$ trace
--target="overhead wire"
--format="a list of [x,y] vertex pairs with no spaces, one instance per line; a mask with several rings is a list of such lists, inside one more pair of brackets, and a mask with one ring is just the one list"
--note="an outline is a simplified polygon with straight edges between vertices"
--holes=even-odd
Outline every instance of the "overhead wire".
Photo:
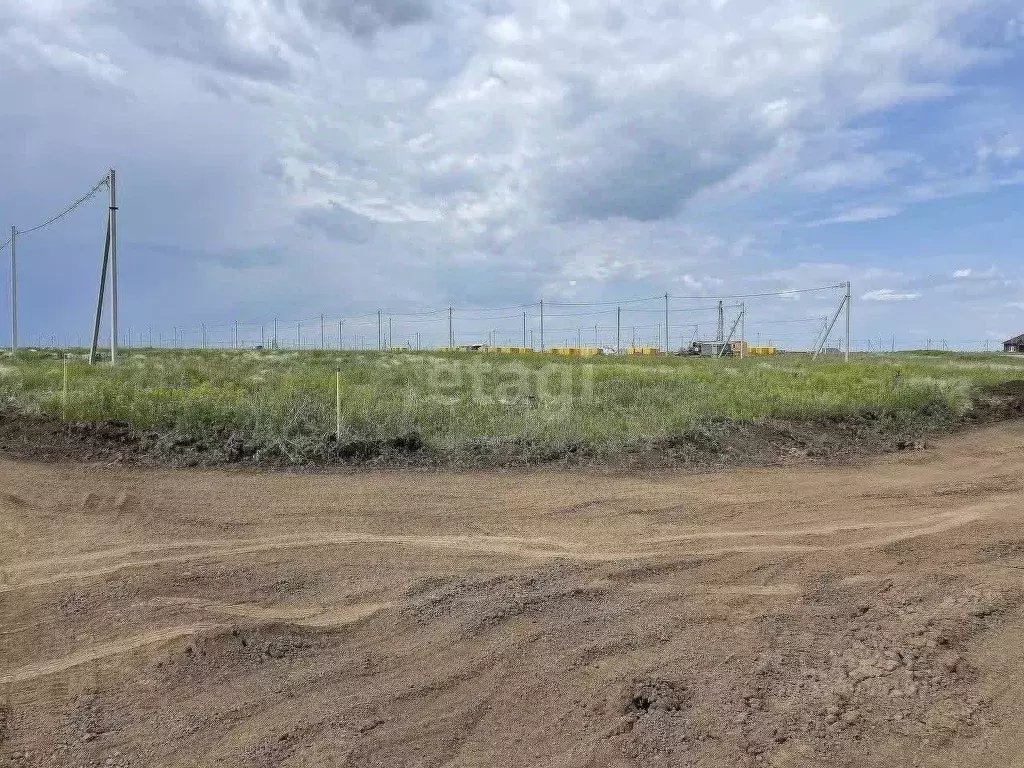
[[733,294],[713,296],[685,296],[669,294],[669,298],[692,300],[709,299],[722,299],[753,298],[807,293],[846,288],[846,283],[839,284],[800,289],[794,289],[775,291],[741,294]]
[[15,230],[17,235],[24,235],[31,234],[47,227],[64,217],[92,198],[100,189],[109,184],[110,177],[108,173],[85,194],[77,199],[59,213],[53,216],[41,223],[31,228],[20,230]]

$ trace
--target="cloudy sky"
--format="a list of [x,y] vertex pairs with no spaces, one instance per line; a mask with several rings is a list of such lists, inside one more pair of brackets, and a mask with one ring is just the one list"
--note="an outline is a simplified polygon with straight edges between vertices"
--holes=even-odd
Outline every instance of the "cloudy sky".
[[[571,0],[0,0],[0,222],[28,229],[88,190],[110,166],[118,168],[122,327],[171,334],[174,325],[223,334],[232,320],[290,323],[324,313],[333,321],[371,312],[412,313],[439,307],[508,307],[538,301],[567,304],[661,295],[694,297],[761,292],[852,282],[854,339],[904,343],[999,340],[1024,331],[1024,88],[1024,12],[1019,0]],[[18,240],[22,339],[88,333],[106,210],[101,194],[54,226]],[[839,291],[748,301],[749,331],[809,344]],[[571,328],[615,325],[611,314],[579,317],[551,306],[550,344]],[[517,309],[463,324],[465,334],[522,332]],[[416,334],[443,342],[448,330],[432,317],[397,319],[396,342]],[[681,310],[708,306],[707,300],[672,299],[672,336],[714,317]],[[634,305],[625,325],[653,328],[659,304]],[[10,337],[6,289],[0,335]]]

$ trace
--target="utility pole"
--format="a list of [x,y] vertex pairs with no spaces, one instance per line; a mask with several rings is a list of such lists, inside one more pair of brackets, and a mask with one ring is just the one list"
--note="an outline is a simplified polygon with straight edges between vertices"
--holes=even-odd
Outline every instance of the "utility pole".
[[449,349],[450,351],[454,349],[454,343],[453,320],[453,309],[450,305],[449,310]]
[[296,326],[297,332],[296,339],[297,337],[297,349],[302,349],[301,324],[301,322],[297,322]]
[[582,333],[580,328],[578,328],[577,331],[577,349],[581,349],[582,347]]
[[741,304],[741,335],[740,358],[744,360],[746,343],[745,338],[745,300]]
[[616,339],[616,354],[621,354],[621,305],[617,309],[617,316]]
[[17,332],[17,322],[18,318],[17,307],[17,276],[16,253],[16,227],[12,224],[11,229],[10,249],[11,247],[11,322],[11,350],[12,354],[16,354],[18,349]]
[[669,342],[669,294],[666,292],[664,297],[665,301],[665,351],[668,355],[670,343]]
[[117,215],[116,182],[116,172],[112,167],[109,172],[109,190],[110,194],[109,211],[110,255],[111,283],[111,365],[115,365],[117,361],[118,311],[118,277],[116,219]]
[[279,344],[278,331],[278,318],[275,317],[274,322],[274,328],[273,345],[276,350]]
[[716,341],[721,343],[724,339],[724,310],[723,301],[719,299],[718,306],[718,319]]
[[632,347],[635,348],[636,346],[636,326],[632,326]]
[[594,329],[595,347],[600,349],[599,330],[597,325],[595,325]]
[[[101,272],[93,330],[89,356],[90,365],[95,363],[100,336],[100,328],[102,316],[102,308],[107,279],[107,274],[110,257],[111,239],[111,233],[110,226],[111,216],[108,208],[108,216],[101,267]],[[12,226],[12,259],[14,254],[13,234],[15,229]],[[176,345],[176,331],[175,333],[175,347]]]
[[344,333],[343,324],[343,319],[339,323],[339,340],[338,347],[339,351],[343,350],[343,337]]
[[525,310],[523,313],[523,347],[526,348],[527,346],[527,313]]
[[235,347],[236,349],[241,347],[240,339],[239,334],[239,324],[237,320],[234,323],[234,333]]
[[845,317],[846,325],[846,336],[845,361],[849,363],[850,347],[851,303],[851,282],[847,280],[846,287],[846,298],[845,305],[846,313]]
[[325,314],[321,313],[320,318],[321,342],[321,350],[325,350],[325,334],[324,315]]
[[265,348],[265,325],[261,323],[260,332],[260,344],[261,348]]
[[381,310],[377,310],[378,328],[378,351],[383,351],[382,330],[382,314]]
[[201,323],[202,344],[202,348],[205,350],[207,347],[207,341],[206,328],[205,323]]
[[542,298],[540,301],[540,351],[543,352],[545,351],[544,335],[544,303]]
[[393,341],[393,333],[392,318],[393,317],[389,316],[389,329],[387,342],[387,346],[393,346],[394,342]]

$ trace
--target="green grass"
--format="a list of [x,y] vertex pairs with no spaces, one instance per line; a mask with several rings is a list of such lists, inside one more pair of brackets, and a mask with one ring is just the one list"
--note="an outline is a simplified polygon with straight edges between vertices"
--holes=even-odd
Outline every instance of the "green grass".
[[58,353],[41,351],[0,356],[0,399],[26,410],[76,420],[118,419],[143,429],[205,435],[221,427],[237,430],[268,444],[323,438],[335,432],[335,370],[340,367],[343,439],[385,439],[417,432],[425,444],[442,450],[475,440],[520,438],[552,444],[574,441],[602,448],[678,434],[711,419],[750,420],[765,416],[796,418],[848,414],[868,409],[911,415],[937,400],[954,410],[966,407],[976,387],[1024,377],[1024,359],[997,354],[913,353],[856,357],[849,365],[837,360],[812,361],[803,354],[741,360],[605,357],[575,360],[537,354],[519,357],[477,353],[418,353],[125,350],[119,366],[86,364],[83,354],[73,354],[68,366],[68,399],[63,399],[63,363]]

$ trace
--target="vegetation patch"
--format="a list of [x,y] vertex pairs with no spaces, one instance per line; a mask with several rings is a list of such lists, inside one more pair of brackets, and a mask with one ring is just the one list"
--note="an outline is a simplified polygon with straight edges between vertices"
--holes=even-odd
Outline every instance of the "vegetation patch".
[[775,463],[793,458],[829,460],[837,456],[919,446],[921,436],[965,423],[1022,415],[1024,359],[995,354],[909,353],[855,357],[850,363],[792,354],[769,359],[637,358],[606,357],[577,360],[538,354],[515,357],[495,354],[142,350],[127,352],[119,366],[88,365],[81,353],[68,355],[65,389],[65,359],[53,351],[28,351],[0,357],[3,451],[19,455],[54,454],[89,460],[114,460],[180,464],[502,466],[545,464],[596,464],[661,466]]

